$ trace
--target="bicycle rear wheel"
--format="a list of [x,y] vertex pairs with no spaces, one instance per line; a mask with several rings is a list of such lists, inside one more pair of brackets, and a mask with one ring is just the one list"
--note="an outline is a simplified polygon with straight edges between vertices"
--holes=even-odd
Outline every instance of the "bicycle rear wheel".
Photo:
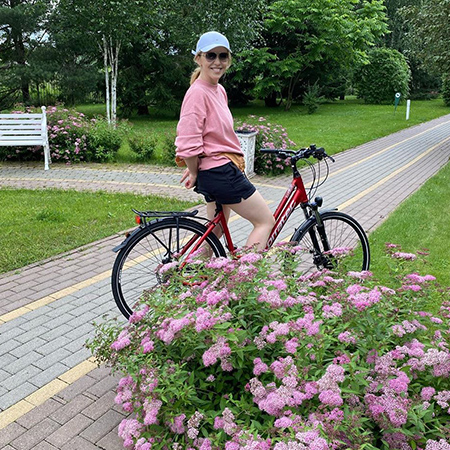
[[333,257],[333,253],[343,249],[349,248],[353,249],[350,255],[346,256],[342,261],[343,268],[347,271],[360,271],[369,269],[370,261],[370,250],[367,237],[362,227],[355,219],[343,213],[330,211],[326,212],[320,214],[323,224],[323,229],[319,228],[316,220],[312,218],[300,227],[293,235],[291,240],[304,249],[304,254],[298,270],[303,273],[309,273],[316,270],[321,270],[325,268],[332,270],[336,270],[340,258]]
[[[121,313],[128,319],[132,313],[137,302],[145,292],[150,290],[160,283],[162,279],[158,271],[162,264],[167,264],[175,261],[182,262],[189,253],[189,248],[193,248],[198,239],[206,233],[206,227],[198,222],[183,218],[166,218],[154,222],[143,228],[133,236],[117,256],[113,266],[111,282],[114,299]],[[223,246],[215,235],[210,234],[202,245],[206,253],[211,256],[226,256]]]

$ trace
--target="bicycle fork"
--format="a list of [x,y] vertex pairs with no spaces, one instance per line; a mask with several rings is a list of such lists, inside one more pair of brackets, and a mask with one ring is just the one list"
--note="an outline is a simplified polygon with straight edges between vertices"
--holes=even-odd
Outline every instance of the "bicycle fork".
[[[315,219],[316,227],[310,227],[309,234],[313,245],[314,251],[314,263],[317,267],[321,266],[328,269],[332,269],[333,267],[332,260],[323,254],[331,250],[329,242],[326,233],[324,224],[321,216],[319,210],[323,203],[323,197],[316,197],[314,202],[310,203],[309,205],[311,209]],[[316,233],[316,229],[322,244],[323,252],[321,249],[318,238]]]

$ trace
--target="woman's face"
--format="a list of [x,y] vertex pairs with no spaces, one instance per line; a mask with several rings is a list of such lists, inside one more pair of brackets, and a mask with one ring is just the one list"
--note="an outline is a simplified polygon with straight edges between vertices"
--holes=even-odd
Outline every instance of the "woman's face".
[[[199,78],[211,84],[218,84],[219,80],[225,72],[229,65],[230,61],[229,54],[228,50],[224,47],[215,47],[209,51],[201,54],[196,57],[196,62],[201,68],[201,72]],[[224,59],[224,54],[228,54],[228,58]],[[216,58],[212,60],[211,59],[214,55],[212,54],[216,54]],[[221,59],[219,55],[223,57]]]

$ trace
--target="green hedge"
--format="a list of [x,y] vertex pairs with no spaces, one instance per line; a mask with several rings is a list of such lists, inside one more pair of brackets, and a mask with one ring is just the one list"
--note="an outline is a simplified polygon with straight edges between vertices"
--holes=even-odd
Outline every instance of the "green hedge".
[[366,64],[362,64],[356,69],[354,77],[354,85],[357,90],[358,97],[363,99],[367,103],[377,104],[393,102],[397,91],[401,94],[402,99],[408,98],[409,92],[409,85],[411,74],[408,64],[404,56],[396,50],[387,48],[375,48],[368,54],[369,62]]

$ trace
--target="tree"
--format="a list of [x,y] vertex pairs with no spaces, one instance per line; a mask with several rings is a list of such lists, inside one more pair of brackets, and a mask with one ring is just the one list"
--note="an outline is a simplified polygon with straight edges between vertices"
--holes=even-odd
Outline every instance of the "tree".
[[256,83],[255,91],[258,95],[273,96],[282,92],[286,99],[286,109],[290,108],[297,85],[302,79],[307,69],[322,70],[322,64],[328,61],[338,61],[349,66],[364,56],[367,49],[371,47],[387,30],[383,2],[379,0],[281,0],[271,3],[265,21],[265,45],[261,45],[254,51],[249,51],[243,55],[245,64],[252,66]]
[[409,25],[408,37],[417,44],[410,50],[421,59],[423,65],[433,68],[438,73],[450,73],[450,47],[448,44],[450,41],[450,0],[423,0],[418,4],[414,4],[403,8],[402,14]]
[[[10,98],[10,102],[20,97],[23,103],[30,104],[30,82],[36,69],[30,65],[30,57],[46,38],[46,22],[51,5],[51,0],[0,0],[0,103]],[[41,75],[45,68],[38,65]]]
[[143,19],[148,17],[152,10],[147,0],[121,0],[120,2],[112,0],[60,0],[52,22],[59,25],[59,34],[68,32],[83,37],[95,45],[101,56],[105,78],[106,110],[108,122],[115,125],[117,113],[117,92],[119,69],[119,59],[122,48],[129,44],[134,33],[139,32]]
[[431,68],[429,64],[422,64],[422,58],[416,50],[422,46],[421,42],[416,39],[413,34],[414,23],[405,19],[405,11],[410,8],[416,9],[420,9],[423,0],[385,0],[389,32],[384,37],[385,46],[397,50],[406,57],[411,71],[410,92],[410,98],[423,99],[429,98],[440,89],[440,73],[436,73],[435,69]]
[[[214,30],[224,33],[229,39],[234,56],[241,50],[249,47],[259,36],[263,22],[263,14],[266,8],[266,0],[247,0],[244,8],[241,0],[185,0],[181,3],[177,0],[165,0],[154,3],[153,8],[153,20],[155,32],[151,32],[151,27],[141,27],[142,32],[134,34],[132,44],[123,50],[121,64],[127,79],[121,83],[122,88],[119,93],[122,108],[128,113],[136,109],[142,113],[148,113],[148,105],[178,114],[182,99],[189,85],[189,75],[195,67],[191,50],[195,49],[196,42],[201,34],[207,31]],[[230,78],[228,73],[226,79]]]

